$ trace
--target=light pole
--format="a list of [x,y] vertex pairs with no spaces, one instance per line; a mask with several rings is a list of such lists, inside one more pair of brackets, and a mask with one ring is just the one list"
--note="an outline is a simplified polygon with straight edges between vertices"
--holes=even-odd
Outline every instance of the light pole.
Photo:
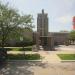
[[21,35],[20,40],[23,45],[22,48],[23,46],[24,55],[25,57],[24,45],[23,40],[24,40],[22,36]]

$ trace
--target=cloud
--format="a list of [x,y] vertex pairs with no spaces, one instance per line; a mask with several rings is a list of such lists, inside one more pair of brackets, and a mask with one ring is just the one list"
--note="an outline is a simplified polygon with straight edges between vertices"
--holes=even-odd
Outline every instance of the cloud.
[[56,19],[56,21],[62,24],[65,24],[73,22],[72,21],[72,17],[74,16],[67,15],[65,16],[61,16]]

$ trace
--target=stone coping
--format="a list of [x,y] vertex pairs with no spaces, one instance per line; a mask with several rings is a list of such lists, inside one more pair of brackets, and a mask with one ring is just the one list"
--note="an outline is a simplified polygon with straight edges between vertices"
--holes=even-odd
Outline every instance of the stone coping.
[[31,61],[29,62],[34,61],[36,62],[37,61],[41,62],[43,60],[7,60],[7,62],[20,62]]
[[62,62],[75,62],[75,60],[59,60]]

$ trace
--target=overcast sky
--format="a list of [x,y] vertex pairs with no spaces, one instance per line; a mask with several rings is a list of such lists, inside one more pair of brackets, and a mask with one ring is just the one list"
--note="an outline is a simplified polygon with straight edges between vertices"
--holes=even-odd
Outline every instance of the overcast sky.
[[36,24],[37,18],[37,14],[42,12],[41,11],[43,8],[45,12],[48,13],[49,23],[49,31],[53,32],[57,32],[63,30],[69,31],[72,30],[72,18],[75,14],[75,0],[0,0],[1,1],[4,3],[8,3],[7,2],[10,4],[8,5],[14,8],[18,9],[20,14],[29,14],[33,15],[34,19],[35,29],[33,30],[36,30],[37,22]]

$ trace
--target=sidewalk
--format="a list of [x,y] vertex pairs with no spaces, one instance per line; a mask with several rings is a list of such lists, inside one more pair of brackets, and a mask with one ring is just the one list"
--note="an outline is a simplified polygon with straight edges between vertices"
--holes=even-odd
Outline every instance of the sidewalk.
[[45,58],[41,60],[43,61],[42,62],[55,63],[61,63],[61,59],[56,55],[59,54],[75,54],[75,51],[70,51],[72,50],[68,51],[39,51],[39,54],[43,57]]
[[42,57],[42,61],[41,59],[42,62],[53,63],[61,63],[61,59],[56,55],[59,54],[75,54],[75,50],[70,51],[72,50],[66,51],[68,50],[64,51],[42,51],[44,50],[36,52],[32,51],[9,51],[8,54],[25,54],[23,53],[28,54],[33,54],[37,53],[41,55]]
[[56,50],[65,51],[65,50],[68,51],[66,50],[70,51],[69,50],[73,51],[71,50],[75,51],[75,45],[71,45],[67,46],[63,45],[60,45],[55,47]]
[[43,57],[42,62],[55,63],[60,63],[60,59],[56,54],[55,52],[54,54],[55,50],[54,52],[50,51],[39,51],[39,54]]
[[60,61],[59,57],[56,55],[55,51],[40,51],[36,52],[30,51],[9,51],[6,53],[11,54],[25,54],[23,53],[28,54],[33,54],[37,53],[41,55],[42,56],[42,60],[40,61],[45,62],[49,62],[47,63],[51,62],[49,63],[53,62],[51,63],[55,62],[54,63],[56,62],[59,63]]

